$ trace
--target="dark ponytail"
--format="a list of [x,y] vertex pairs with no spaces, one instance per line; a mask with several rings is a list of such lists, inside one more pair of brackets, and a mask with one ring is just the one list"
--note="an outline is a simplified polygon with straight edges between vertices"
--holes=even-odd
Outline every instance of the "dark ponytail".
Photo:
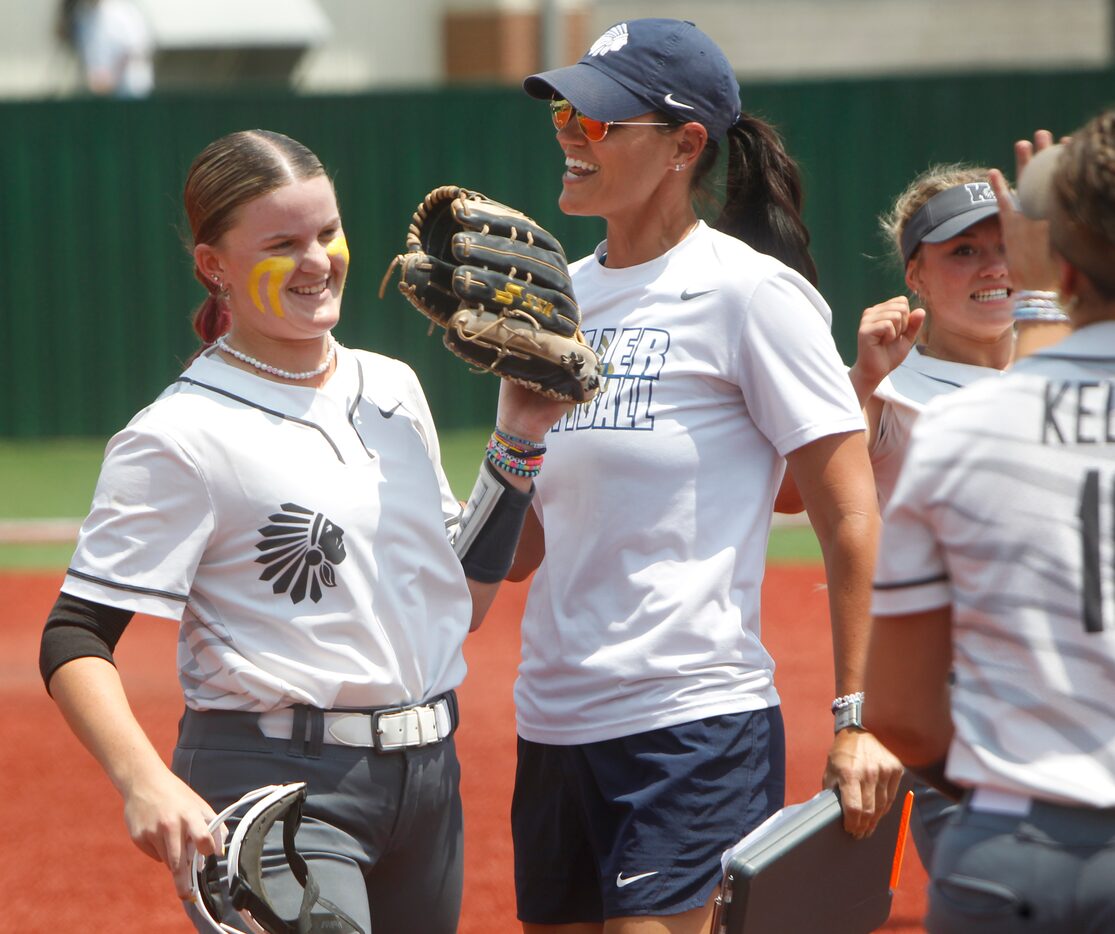
[[[747,243],[758,251],[773,256],[800,273],[812,284],[817,285],[817,270],[809,251],[810,235],[801,217],[802,185],[798,167],[786,151],[778,132],[762,119],[742,113],[727,135],[726,198],[720,214],[712,226]],[[695,184],[699,184],[715,163],[719,146],[710,143],[697,166]]]

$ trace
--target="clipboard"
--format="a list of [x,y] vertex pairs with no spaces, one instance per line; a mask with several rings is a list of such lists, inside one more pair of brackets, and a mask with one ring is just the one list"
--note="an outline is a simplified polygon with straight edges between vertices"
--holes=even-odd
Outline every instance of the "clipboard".
[[725,853],[722,861],[724,872],[712,926],[712,934],[816,934],[865,934],[883,925],[888,917],[901,866],[914,794],[904,778],[897,800],[870,838],[858,841],[844,831],[839,797],[831,790],[823,791],[805,803],[784,808]]

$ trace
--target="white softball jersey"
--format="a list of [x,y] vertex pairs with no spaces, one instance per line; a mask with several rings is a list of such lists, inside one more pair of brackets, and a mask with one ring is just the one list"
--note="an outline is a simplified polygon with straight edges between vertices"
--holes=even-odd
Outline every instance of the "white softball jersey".
[[178,668],[186,702],[192,709],[263,710],[300,703],[322,707],[377,707],[417,702],[457,686],[465,671],[461,647],[470,622],[471,602],[462,569],[447,540],[446,527],[460,512],[440,466],[440,449],[430,413],[416,376],[404,363],[378,355],[338,347],[336,372],[321,389],[281,384],[233,367],[211,351],[201,356],[158,398],[110,441],[93,501],[62,588],[67,593],[111,606],[179,621]]
[[1058,344],[1021,361],[1001,379],[986,380],[931,403],[916,424],[906,462],[885,517],[873,602],[876,615],[903,615],[952,606],[955,682],[950,693],[956,732],[947,760],[947,775],[960,785],[985,787],[1062,803],[1115,807],[1115,501],[1115,322],[1085,327]]
[[870,454],[881,510],[885,508],[894,490],[915,421],[925,407],[932,399],[968,385],[982,378],[1002,376],[1002,370],[938,359],[921,353],[914,346],[900,365],[880,383],[874,394],[883,403],[875,437],[871,443]]
[[863,418],[830,333],[831,312],[814,288],[780,262],[702,224],[675,248],[648,263],[617,270],[600,265],[606,244],[571,268],[587,341],[600,351],[609,373],[597,398],[578,407],[548,433],[546,463],[537,483],[535,505],[545,528],[546,556],[533,579],[523,621],[523,656],[515,689],[519,734],[530,741],[555,744],[585,743],[777,704],[772,660],[760,641],[760,592],[773,500],[783,475],[785,454],[827,435],[864,429]]

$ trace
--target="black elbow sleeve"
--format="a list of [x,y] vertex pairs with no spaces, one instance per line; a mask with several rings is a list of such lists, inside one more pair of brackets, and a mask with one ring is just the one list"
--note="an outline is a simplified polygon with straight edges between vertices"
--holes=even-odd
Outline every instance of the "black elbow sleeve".
[[64,664],[79,657],[99,657],[114,664],[113,652],[118,641],[133,615],[132,611],[118,609],[61,593],[48,616],[41,639],[39,661],[40,673],[48,691],[51,678],[56,670]]
[[486,460],[482,463],[476,485],[464,509],[453,545],[461,561],[466,577],[480,583],[495,583],[505,579],[512,566],[527,512],[533,499],[534,488],[527,492],[516,489]]

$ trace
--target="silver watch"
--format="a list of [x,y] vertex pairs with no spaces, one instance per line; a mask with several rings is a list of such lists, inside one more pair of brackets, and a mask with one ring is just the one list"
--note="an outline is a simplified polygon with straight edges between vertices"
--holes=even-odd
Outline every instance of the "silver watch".
[[862,713],[863,709],[863,700],[855,700],[834,711],[834,733],[838,733],[844,729],[851,727],[863,729]]

